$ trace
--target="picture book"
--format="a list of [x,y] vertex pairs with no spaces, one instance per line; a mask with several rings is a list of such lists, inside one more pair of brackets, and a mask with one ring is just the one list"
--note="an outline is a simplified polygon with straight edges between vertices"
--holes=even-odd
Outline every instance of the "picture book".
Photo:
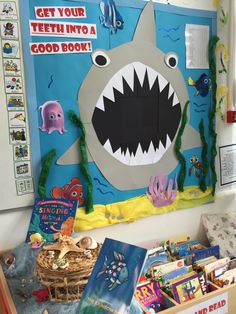
[[191,240],[191,236],[187,234],[186,235],[182,235],[177,237],[168,239],[164,241],[164,246],[171,246],[179,244],[190,241]]
[[202,273],[203,274],[194,273],[187,277],[174,283],[172,283],[172,291],[174,299],[179,303],[183,303],[188,301],[192,299],[198,298],[207,293],[207,283],[205,275]]
[[[142,307],[145,313],[151,313],[149,314],[156,313],[157,313],[165,309],[166,309],[167,305],[166,304],[162,292],[161,294],[161,290],[156,281],[152,281],[150,282],[146,282],[141,284],[136,287],[134,295],[135,298]],[[149,311],[145,312],[145,310]]]
[[220,249],[219,245],[215,245],[215,246],[205,248],[200,250],[194,251],[194,253],[192,255],[192,262],[194,263],[199,260],[202,259],[212,256],[215,256],[218,260],[220,257]]
[[161,287],[163,285],[169,284],[170,280],[173,280],[181,276],[188,274],[190,270],[188,266],[184,266],[184,267],[179,268],[167,273],[160,276],[160,283]]
[[27,235],[26,242],[31,242],[33,247],[34,243],[36,245],[38,244],[33,242],[36,234],[40,234],[45,241],[52,242],[59,238],[60,235],[64,235],[71,236],[73,231],[73,226],[77,208],[77,201],[73,200],[61,199],[49,199],[36,198],[35,202]]
[[162,275],[184,266],[184,259],[180,259],[182,260],[179,260],[165,264],[157,266],[152,266],[150,270],[152,277],[157,278]]
[[145,263],[140,276],[139,279],[139,283],[144,282],[151,278],[151,274],[150,272],[152,267],[162,265],[170,262],[168,255],[165,253],[161,253],[163,254],[151,255],[153,256],[148,256]]
[[196,246],[200,244],[201,243],[197,240],[191,240],[193,241],[189,241],[177,244],[172,245],[168,247],[169,250],[171,254],[173,254],[177,253],[181,250],[187,250],[185,249],[189,250],[194,249],[194,246]]
[[125,314],[130,312],[130,306],[138,280],[140,274],[147,254],[147,249],[136,246],[130,244],[107,238],[106,238],[99,254],[91,275],[83,293],[79,304],[78,313],[94,313],[98,314],[113,313],[121,313]]

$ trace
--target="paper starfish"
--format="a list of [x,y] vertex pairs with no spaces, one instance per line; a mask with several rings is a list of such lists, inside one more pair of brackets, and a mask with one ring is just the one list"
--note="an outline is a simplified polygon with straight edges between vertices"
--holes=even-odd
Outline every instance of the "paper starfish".
[[58,257],[60,259],[64,257],[68,252],[83,252],[83,249],[79,248],[76,244],[76,242],[73,238],[66,236],[61,236],[58,241],[57,243],[51,244],[43,247],[43,249],[48,250],[55,250],[60,251],[60,253]]

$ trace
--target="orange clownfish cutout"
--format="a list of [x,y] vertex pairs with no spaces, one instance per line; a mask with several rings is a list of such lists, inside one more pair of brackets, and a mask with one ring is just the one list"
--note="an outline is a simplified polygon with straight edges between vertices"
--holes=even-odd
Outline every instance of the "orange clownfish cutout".
[[62,187],[54,187],[51,192],[52,197],[57,198],[55,199],[63,198],[71,200],[77,200],[78,202],[78,206],[82,205],[84,201],[83,194],[83,188],[80,182],[79,178],[72,178],[71,182],[70,183],[65,185]]

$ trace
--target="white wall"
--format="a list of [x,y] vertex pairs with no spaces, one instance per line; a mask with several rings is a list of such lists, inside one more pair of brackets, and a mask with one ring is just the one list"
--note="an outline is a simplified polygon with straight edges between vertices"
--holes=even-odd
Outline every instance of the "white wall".
[[[198,237],[201,240],[205,241],[205,236],[203,232],[200,220],[201,214],[205,212],[220,212],[236,210],[235,207],[236,190],[232,187],[225,190],[217,192],[215,203],[208,204],[200,207],[174,212],[162,215],[151,216],[132,223],[125,223],[91,231],[88,233],[95,237],[97,241],[101,241],[106,237],[108,237],[133,243],[137,243],[155,239],[161,240],[182,234],[190,234],[194,238]],[[0,213],[0,248],[10,248],[15,246],[25,240],[26,233],[28,228],[31,213],[31,209],[21,209],[23,210],[9,211]],[[218,145],[225,145],[235,143],[236,133],[236,129],[234,125],[230,125],[217,121]],[[169,3],[210,10],[213,10],[213,0],[169,0]],[[166,3],[168,0],[159,0],[160,3]]]

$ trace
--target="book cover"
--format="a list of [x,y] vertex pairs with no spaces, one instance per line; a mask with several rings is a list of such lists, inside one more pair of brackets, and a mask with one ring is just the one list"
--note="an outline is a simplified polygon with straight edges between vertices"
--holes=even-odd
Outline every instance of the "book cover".
[[152,266],[150,271],[153,278],[157,278],[162,275],[170,272],[176,269],[180,268],[184,266],[184,259],[180,259],[182,260],[179,260],[171,262],[161,265],[156,266]]
[[194,246],[196,246],[200,244],[201,243],[197,240],[191,240],[193,241],[189,241],[178,244],[175,244],[168,247],[169,251],[173,254],[177,253],[181,250],[187,250],[189,251],[194,249]]
[[167,273],[160,276],[162,285],[165,285],[169,283],[171,279],[172,280],[173,280],[181,276],[185,275],[189,273],[189,268],[188,266],[184,266],[184,267],[179,268]]
[[205,248],[200,250],[194,251],[194,253],[192,255],[192,262],[194,263],[199,260],[212,256],[214,256],[218,259],[220,259],[220,249],[219,245],[215,245],[215,246]]
[[157,313],[167,308],[167,306],[162,293],[161,294],[161,290],[156,281],[151,281],[153,282],[146,282],[141,284],[136,287],[134,295],[135,299],[142,305],[142,309],[143,307],[148,310],[148,313],[152,314]]
[[52,242],[59,238],[60,235],[64,235],[71,236],[73,231],[73,226],[77,208],[77,201],[73,200],[61,199],[49,199],[36,198],[32,214],[28,231],[26,238],[26,242],[34,243],[34,234],[40,234],[45,241]]
[[166,253],[162,253],[162,254],[150,256],[148,256],[146,260],[140,276],[139,279],[139,283],[144,282],[151,278],[151,269],[153,266],[157,266],[165,264],[170,262],[168,255]]
[[78,313],[89,314],[97,313],[96,314],[112,313],[116,314],[120,313],[125,314],[130,312],[130,306],[138,280],[141,271],[147,254],[147,249],[142,248],[112,239],[106,238],[99,254],[91,275],[81,298],[78,310]]
[[198,298],[207,293],[207,284],[205,276],[203,274],[199,275],[198,273],[194,273],[187,277],[172,284],[172,290],[174,298],[178,303],[183,303],[188,301],[192,299]]

